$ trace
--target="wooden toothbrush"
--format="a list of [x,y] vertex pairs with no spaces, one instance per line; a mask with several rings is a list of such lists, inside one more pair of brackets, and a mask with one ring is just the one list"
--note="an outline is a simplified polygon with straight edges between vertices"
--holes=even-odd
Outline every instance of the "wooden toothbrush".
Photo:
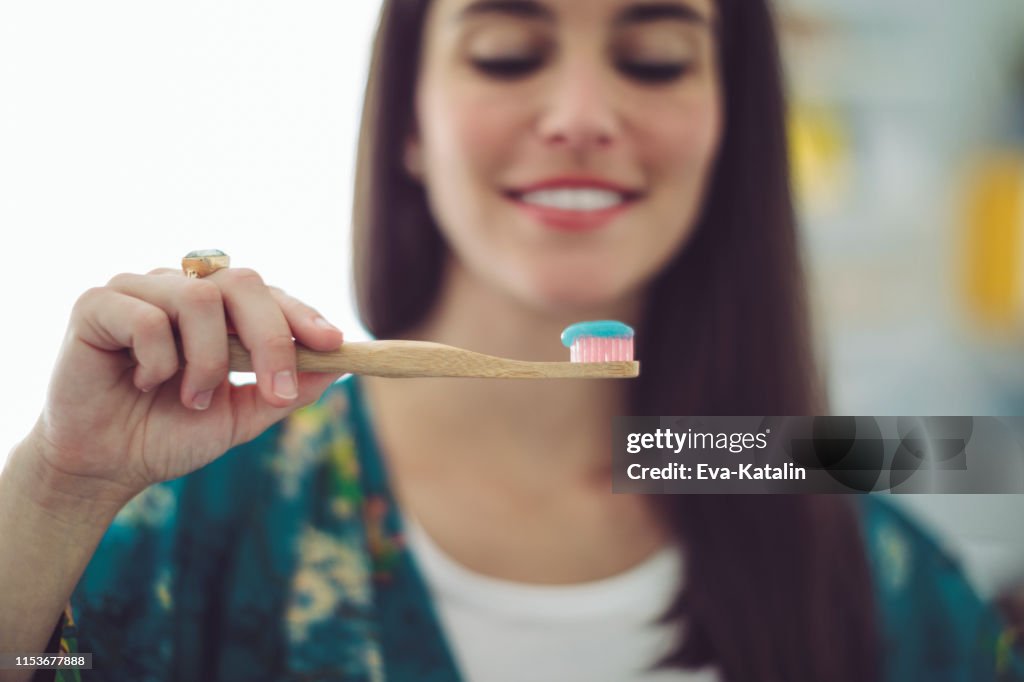
[[[639,362],[633,360],[633,330],[622,323],[610,321],[576,323],[562,333],[562,343],[571,349],[571,360],[567,362],[531,362],[497,357],[438,343],[406,340],[382,340],[343,343],[336,351],[316,352],[296,342],[298,372],[338,372],[396,378],[437,377],[522,378],[532,379],[555,378],[631,378],[639,376]],[[231,371],[253,372],[250,354],[235,336],[229,336],[229,367]]]

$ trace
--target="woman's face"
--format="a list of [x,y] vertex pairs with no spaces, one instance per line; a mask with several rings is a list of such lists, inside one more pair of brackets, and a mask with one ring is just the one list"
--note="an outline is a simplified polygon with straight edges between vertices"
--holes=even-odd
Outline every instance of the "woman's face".
[[604,309],[639,292],[687,240],[693,228],[717,150],[723,120],[714,32],[715,8],[711,0],[434,0],[428,13],[416,99],[416,130],[407,142],[406,167],[424,183],[433,214],[459,262],[480,279],[537,308],[558,313]]

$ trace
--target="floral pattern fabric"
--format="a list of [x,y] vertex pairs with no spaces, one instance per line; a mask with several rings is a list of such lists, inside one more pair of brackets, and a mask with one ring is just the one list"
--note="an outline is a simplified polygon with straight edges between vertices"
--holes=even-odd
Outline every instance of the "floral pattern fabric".
[[[460,676],[422,577],[403,542],[400,518],[360,395],[358,377],[349,376],[330,387],[316,403],[298,410],[257,437],[189,476],[154,486],[134,498],[114,520],[85,571],[53,636],[62,651],[93,653],[92,670],[48,672],[58,682],[208,680],[458,682]],[[862,519],[867,550],[874,571],[887,681],[1024,681],[1024,666],[1012,647],[1017,634],[1003,626],[993,609],[974,595],[958,566],[933,540],[875,495],[855,498]]]

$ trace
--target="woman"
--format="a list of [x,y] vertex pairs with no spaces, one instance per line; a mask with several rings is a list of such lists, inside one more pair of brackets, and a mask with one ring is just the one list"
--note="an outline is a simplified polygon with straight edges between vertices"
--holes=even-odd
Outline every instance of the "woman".
[[[357,187],[355,260],[360,312],[375,336],[429,339],[512,358],[564,359],[553,339],[569,321],[614,317],[637,327],[643,375],[633,382],[398,381],[295,374],[291,336],[316,349],[336,348],[342,337],[308,308],[244,269],[227,269],[195,281],[170,271],[120,276],[79,299],[41,418],[0,479],[0,528],[26,548],[18,563],[1,558],[0,650],[64,649],[93,652],[95,679],[724,680],[1022,679],[996,616],[973,596],[955,565],[911,525],[872,498],[609,495],[607,424],[617,414],[812,414],[826,410],[810,347],[787,176],[782,91],[770,15],[761,0],[395,0],[384,3],[364,114]],[[229,322],[253,354],[258,385],[236,388],[226,383],[226,336]],[[179,374],[171,323],[176,321],[188,361]]]

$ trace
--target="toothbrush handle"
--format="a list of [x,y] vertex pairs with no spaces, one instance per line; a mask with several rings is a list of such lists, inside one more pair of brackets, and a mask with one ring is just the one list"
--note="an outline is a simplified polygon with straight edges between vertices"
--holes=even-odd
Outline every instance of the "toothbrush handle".
[[[342,372],[387,377],[473,377],[496,378],[627,378],[639,376],[639,363],[634,361],[597,362],[528,362],[495,357],[438,343],[402,340],[377,340],[364,342],[345,342],[336,351],[325,352],[313,351],[297,343],[297,369],[301,372]],[[252,372],[252,365],[249,353],[235,336],[229,336],[229,367],[231,371]]]

